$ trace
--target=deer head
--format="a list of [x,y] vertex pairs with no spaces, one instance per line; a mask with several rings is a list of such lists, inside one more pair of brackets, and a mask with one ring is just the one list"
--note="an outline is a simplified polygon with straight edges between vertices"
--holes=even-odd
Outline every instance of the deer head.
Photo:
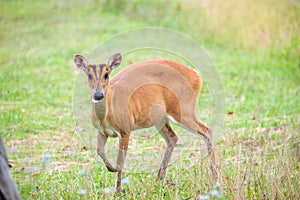
[[122,56],[120,53],[116,53],[110,57],[107,64],[89,64],[87,59],[84,56],[80,55],[74,55],[74,61],[77,67],[85,72],[88,78],[88,82],[90,91],[90,97],[92,102],[95,103],[99,103],[105,97],[109,84],[109,76],[112,70],[116,68],[120,65],[122,60]]

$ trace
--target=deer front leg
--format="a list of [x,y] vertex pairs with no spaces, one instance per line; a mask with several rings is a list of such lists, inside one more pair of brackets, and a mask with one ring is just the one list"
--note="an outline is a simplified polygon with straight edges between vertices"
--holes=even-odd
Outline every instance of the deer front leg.
[[117,175],[116,191],[118,195],[121,191],[121,185],[122,171],[128,148],[129,136],[129,134],[123,133],[121,131],[121,135],[119,141],[119,149],[117,163],[118,177]]
[[166,173],[166,170],[171,157],[172,153],[177,142],[178,138],[175,133],[172,129],[168,121],[160,128],[161,127],[157,127],[157,128],[165,140],[167,145],[167,146],[163,160],[160,168],[158,174],[156,181],[161,181]]
[[98,137],[97,152],[98,154],[102,159],[106,166],[108,170],[108,171],[113,172],[117,172],[118,170],[114,167],[111,165],[106,156],[104,149],[105,143],[106,145],[107,139],[108,137],[104,134],[103,134],[100,132],[98,132]]

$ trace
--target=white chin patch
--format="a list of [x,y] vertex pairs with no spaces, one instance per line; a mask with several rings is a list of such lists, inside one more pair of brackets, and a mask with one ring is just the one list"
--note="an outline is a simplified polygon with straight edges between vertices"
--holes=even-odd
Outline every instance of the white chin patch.
[[101,100],[96,100],[92,98],[92,103],[99,103],[100,101]]

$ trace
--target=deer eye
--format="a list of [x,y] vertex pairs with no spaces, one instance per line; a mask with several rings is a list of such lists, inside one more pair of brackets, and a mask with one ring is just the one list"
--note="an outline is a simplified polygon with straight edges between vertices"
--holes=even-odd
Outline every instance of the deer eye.
[[109,77],[109,74],[107,73],[105,73],[104,78],[106,81]]

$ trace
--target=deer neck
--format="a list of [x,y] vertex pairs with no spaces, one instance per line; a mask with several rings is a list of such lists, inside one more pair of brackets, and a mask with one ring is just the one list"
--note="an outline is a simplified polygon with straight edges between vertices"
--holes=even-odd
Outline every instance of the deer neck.
[[97,104],[92,103],[93,110],[95,115],[101,122],[105,120],[105,118],[107,110],[106,101],[104,100],[100,101],[102,102],[96,103]]
[[108,92],[107,92],[104,98],[105,99],[103,99],[99,102],[95,104],[92,104],[93,109],[94,113],[97,118],[101,123],[102,126],[107,124],[107,118],[109,110],[109,97]]

